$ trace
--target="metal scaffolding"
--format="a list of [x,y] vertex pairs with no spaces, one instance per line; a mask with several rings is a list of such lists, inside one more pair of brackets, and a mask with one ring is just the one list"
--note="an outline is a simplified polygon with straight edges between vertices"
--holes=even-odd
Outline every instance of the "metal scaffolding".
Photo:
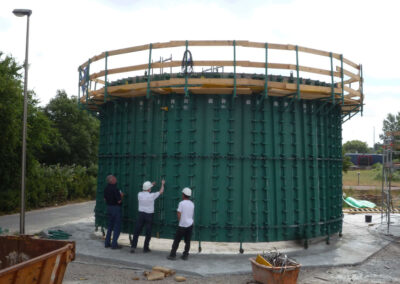
[[392,177],[394,172],[400,168],[400,165],[393,163],[393,156],[400,153],[400,131],[395,132],[386,132],[383,145],[383,155],[382,178],[382,196],[381,205],[382,209],[381,212],[381,223],[386,222],[387,226],[387,234],[390,235],[390,218],[394,208],[393,205],[391,190],[392,190]]

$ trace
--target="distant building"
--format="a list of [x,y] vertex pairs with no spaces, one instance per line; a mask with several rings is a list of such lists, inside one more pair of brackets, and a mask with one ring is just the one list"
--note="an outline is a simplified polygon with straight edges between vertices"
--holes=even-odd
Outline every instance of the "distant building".
[[383,155],[381,154],[375,154],[357,153],[347,153],[344,155],[350,157],[352,163],[357,166],[362,167],[370,166],[376,163],[380,163],[382,164],[383,159]]

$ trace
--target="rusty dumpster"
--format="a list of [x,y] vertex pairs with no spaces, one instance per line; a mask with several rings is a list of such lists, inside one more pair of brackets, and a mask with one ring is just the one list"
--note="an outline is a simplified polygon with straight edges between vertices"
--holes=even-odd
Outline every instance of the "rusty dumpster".
[[270,267],[257,263],[255,258],[249,258],[252,265],[253,277],[257,282],[265,284],[293,284],[297,283],[298,276],[301,265],[299,264],[291,265],[283,267]]
[[0,236],[0,283],[21,284],[25,284],[36,283],[40,284],[49,283],[62,283],[67,264],[75,259],[75,242],[71,241],[47,240],[34,238],[31,236],[23,235],[21,236]]

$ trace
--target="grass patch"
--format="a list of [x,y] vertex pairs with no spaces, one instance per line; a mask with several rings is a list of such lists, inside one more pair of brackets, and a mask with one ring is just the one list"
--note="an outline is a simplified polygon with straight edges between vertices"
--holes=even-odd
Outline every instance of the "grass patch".
[[[375,179],[377,175],[377,171],[373,169],[369,169],[367,170],[358,170],[348,171],[347,173],[343,173],[343,186],[348,186],[349,188],[342,190],[346,195],[361,200],[367,200],[373,202],[378,206],[381,206],[382,194],[381,190],[382,188],[382,179]],[[394,207],[396,208],[400,207],[400,190],[392,190],[392,202]],[[376,188],[370,189],[357,189],[356,187],[357,185],[364,186],[372,186]],[[400,186],[400,181],[392,181],[392,186]],[[344,201],[343,206],[344,208],[349,207]],[[358,172],[360,173],[359,184],[358,183]]]
[[[373,169],[368,169],[370,170],[356,170],[348,171],[347,173],[343,173],[343,186],[355,186],[360,185],[369,186],[375,186],[379,188],[381,188],[382,184],[382,182],[379,178],[379,180],[375,179],[376,173],[377,172]],[[400,182],[396,181],[392,182],[392,186],[400,186]],[[358,183],[358,171],[360,174],[359,181],[359,185]]]

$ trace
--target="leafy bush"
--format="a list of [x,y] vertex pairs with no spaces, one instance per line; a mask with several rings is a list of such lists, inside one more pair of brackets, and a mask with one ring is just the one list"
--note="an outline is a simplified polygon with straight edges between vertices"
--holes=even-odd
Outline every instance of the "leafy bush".
[[[383,164],[377,163],[373,165],[374,173],[374,179],[377,180],[381,180],[382,178],[382,165]],[[400,181],[400,171],[394,171],[392,177],[392,181]]]
[[[59,204],[67,201],[79,199],[95,199],[97,175],[97,166],[93,165],[87,168],[79,165],[66,166],[54,165],[42,165],[36,162],[31,168],[30,174],[27,178],[26,191],[26,209],[37,208]],[[19,208],[20,196],[20,188],[15,188],[6,191],[0,192],[0,199],[3,200],[0,204],[0,212],[6,213],[15,211]]]

